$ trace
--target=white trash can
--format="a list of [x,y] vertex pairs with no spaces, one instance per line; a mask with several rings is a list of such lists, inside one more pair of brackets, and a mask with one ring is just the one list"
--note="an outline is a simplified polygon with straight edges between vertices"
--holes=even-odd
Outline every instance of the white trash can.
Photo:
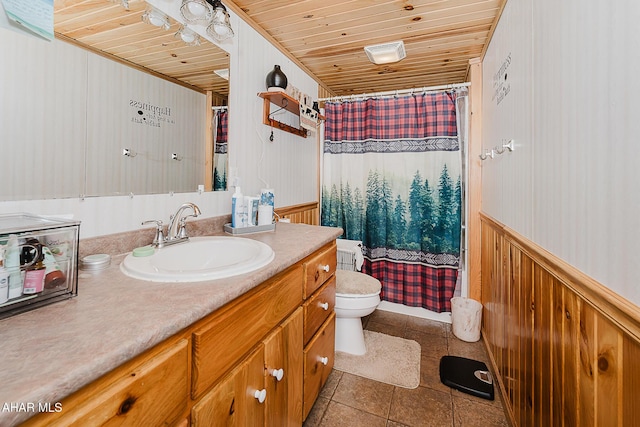
[[455,297],[451,299],[452,327],[453,334],[458,338],[464,341],[471,342],[477,342],[480,338],[482,311],[482,304],[472,299],[460,297]]

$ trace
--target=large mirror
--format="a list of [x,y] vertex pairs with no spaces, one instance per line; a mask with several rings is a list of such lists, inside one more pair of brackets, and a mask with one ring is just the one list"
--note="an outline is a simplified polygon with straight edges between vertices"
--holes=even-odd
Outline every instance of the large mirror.
[[[3,95],[0,99],[0,156],[5,162],[0,171],[0,201],[123,195],[156,194],[197,191],[203,184],[205,190],[226,189],[226,136],[228,83],[229,54],[205,39],[200,46],[187,46],[173,35],[178,24],[173,22],[171,31],[159,30],[168,41],[160,44],[166,51],[135,50],[135,56],[154,55],[149,67],[131,67],[68,42],[58,33],[55,40],[50,42],[0,26],[0,48],[3,52],[0,73]],[[161,78],[163,64],[175,77],[180,74],[183,84]],[[106,51],[108,41],[95,39]],[[120,7],[106,1],[107,8]],[[56,11],[56,27],[64,18],[59,19]],[[182,70],[170,71],[180,65]],[[91,26],[79,23],[84,29]]]

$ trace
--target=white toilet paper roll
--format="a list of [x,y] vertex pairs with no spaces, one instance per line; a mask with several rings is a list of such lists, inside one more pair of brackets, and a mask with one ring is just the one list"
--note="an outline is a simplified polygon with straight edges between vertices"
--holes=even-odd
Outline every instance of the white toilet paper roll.
[[272,223],[273,221],[273,206],[269,205],[259,205],[258,208],[258,225],[267,225]]

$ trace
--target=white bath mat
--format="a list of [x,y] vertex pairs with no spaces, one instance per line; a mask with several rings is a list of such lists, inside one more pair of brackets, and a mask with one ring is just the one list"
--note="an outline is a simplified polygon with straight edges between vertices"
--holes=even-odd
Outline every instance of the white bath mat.
[[414,341],[375,332],[364,330],[364,336],[367,354],[360,356],[336,351],[334,368],[338,370],[392,385],[410,389],[418,388],[420,381],[420,369],[421,349],[419,344]]

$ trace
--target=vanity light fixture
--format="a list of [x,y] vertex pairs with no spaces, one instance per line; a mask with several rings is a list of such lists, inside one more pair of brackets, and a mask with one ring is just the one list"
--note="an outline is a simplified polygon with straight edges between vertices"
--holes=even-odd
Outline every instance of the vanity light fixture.
[[124,9],[129,10],[129,0],[109,0],[113,3],[117,3],[121,4]]
[[141,17],[143,22],[168,30],[170,28],[170,24],[168,16],[164,13],[160,11],[152,6],[148,6],[146,10]]
[[204,0],[182,0],[182,3],[180,7],[180,13],[187,23],[200,23],[207,24],[211,19],[213,15],[213,8]]
[[175,33],[175,38],[180,38],[183,42],[189,46],[200,46],[200,35],[188,27],[184,25]]
[[213,7],[213,16],[206,30],[207,34],[216,41],[220,42],[233,37],[234,33],[231,26],[228,13],[224,5],[218,0],[206,0]]
[[397,41],[388,43],[366,46],[364,48],[366,54],[370,61],[375,64],[384,64],[397,62],[406,57],[406,54],[403,41]]

